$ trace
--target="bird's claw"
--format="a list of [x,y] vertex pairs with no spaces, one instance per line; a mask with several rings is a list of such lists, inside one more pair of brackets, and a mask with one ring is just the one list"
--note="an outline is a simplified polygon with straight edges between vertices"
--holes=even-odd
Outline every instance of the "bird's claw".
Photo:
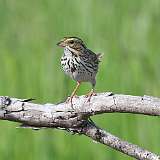
[[78,96],[76,95],[72,96],[71,96],[66,99],[66,103],[69,103],[71,100],[71,103],[73,98],[78,98]]
[[72,110],[73,108],[74,110],[73,105],[73,98],[78,98],[78,96],[77,95],[73,95],[75,96],[68,97],[66,101],[66,103],[71,103]]
[[97,94],[94,92],[93,91],[89,92],[86,96],[85,94],[85,98],[89,98],[87,100],[87,102],[90,102],[92,96],[96,96]]

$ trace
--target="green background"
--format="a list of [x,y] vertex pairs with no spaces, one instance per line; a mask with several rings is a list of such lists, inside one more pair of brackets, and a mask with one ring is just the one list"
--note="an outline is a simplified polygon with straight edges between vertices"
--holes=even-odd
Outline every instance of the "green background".
[[[63,36],[77,36],[82,38],[90,49],[97,53],[104,53],[97,78],[97,83],[96,88],[97,92],[111,91],[115,93],[138,95],[144,95],[160,96],[160,15],[160,0],[84,0],[20,0],[0,0],[0,95],[6,95],[21,98],[36,98],[36,103],[55,103],[65,99],[71,92],[76,83],[62,73],[59,61],[63,51],[55,45]],[[14,122],[0,121],[0,159],[25,160],[31,159],[36,160],[49,160],[76,159],[109,160],[113,159],[122,160],[127,160],[132,159],[127,156],[95,142],[84,136],[72,135],[63,131],[52,129],[46,129],[38,131],[34,131],[30,129],[15,129],[19,124]],[[149,150],[160,154],[160,119],[157,117],[151,117],[139,115],[123,114],[105,114],[94,117],[94,121],[101,127],[123,139],[139,145]],[[79,90],[78,94],[85,94],[90,90],[91,86],[85,82]]]

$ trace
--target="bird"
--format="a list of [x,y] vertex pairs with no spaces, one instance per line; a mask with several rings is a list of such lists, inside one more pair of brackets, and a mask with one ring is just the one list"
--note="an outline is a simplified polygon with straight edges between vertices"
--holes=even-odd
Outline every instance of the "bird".
[[96,75],[98,71],[99,66],[99,62],[101,61],[102,54],[100,53],[97,54],[92,51],[89,49],[88,49],[86,45],[81,38],[77,37],[64,37],[64,38],[60,40],[57,44],[57,46],[62,47],[64,50],[63,54],[60,60],[61,64],[61,66],[66,75],[67,75],[77,82],[77,84],[73,91],[71,95],[67,100],[67,102],[71,101],[71,105],[73,105],[72,102],[73,97],[77,94],[76,93],[82,82],[90,82],[92,86],[92,88],[90,92],[85,96],[88,97],[87,102],[90,102],[92,96],[97,94],[95,92],[96,79]]

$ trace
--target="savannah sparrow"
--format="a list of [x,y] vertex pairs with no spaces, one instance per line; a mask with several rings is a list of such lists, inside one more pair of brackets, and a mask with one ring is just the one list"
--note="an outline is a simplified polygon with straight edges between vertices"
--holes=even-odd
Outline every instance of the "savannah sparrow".
[[90,82],[92,85],[92,90],[87,94],[88,100],[86,101],[90,101],[92,95],[94,95],[94,89],[96,84],[96,80],[95,78],[98,71],[98,67],[102,54],[96,54],[87,48],[83,41],[80,38],[76,37],[66,37],[61,40],[61,41],[57,43],[57,45],[64,48],[64,52],[62,57],[61,58],[61,65],[64,72],[77,82],[77,85],[73,91],[68,101],[71,101],[71,105],[72,104],[72,100],[75,95],[77,90],[82,82]]

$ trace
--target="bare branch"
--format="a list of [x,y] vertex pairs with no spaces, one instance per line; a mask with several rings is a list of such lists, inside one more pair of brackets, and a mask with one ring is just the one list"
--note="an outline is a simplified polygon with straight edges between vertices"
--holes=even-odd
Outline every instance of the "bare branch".
[[89,122],[85,128],[84,127],[83,133],[89,137],[93,139],[110,147],[135,158],[141,160],[159,160],[160,158],[160,156],[157,156],[157,155],[139,147],[136,145],[130,143],[126,141],[124,141],[117,137],[103,130],[98,127],[97,127],[90,123]]
[[85,100],[83,96],[79,97],[80,98],[76,101],[74,101],[75,103],[75,107],[76,109],[79,108],[79,111],[84,112],[90,115],[94,115],[98,114],[115,112],[126,113],[144,114],[146,115],[159,116],[160,114],[160,98],[153,97],[149,96],[138,96],[124,95],[114,94],[110,92],[105,92],[107,93],[101,93],[96,96],[92,99],[91,103],[85,103]]
[[14,121],[22,123],[22,127],[41,128],[56,128],[65,129],[72,132],[76,133],[83,134],[101,143],[111,147],[123,153],[141,160],[160,160],[160,156],[143,149],[126,141],[124,141],[113,135],[103,130],[98,127],[92,122],[89,119],[90,116],[98,114],[115,112],[128,113],[133,113],[149,115],[158,116],[160,115],[160,99],[158,98],[146,96],[140,97],[141,96],[119,95],[115,95],[112,93],[101,93],[92,98],[90,103],[86,103],[86,97],[82,96],[73,99],[74,104],[72,109],[71,105],[64,102],[57,104],[47,104],[41,105],[28,102],[28,101],[33,99],[20,99],[5,97],[4,96],[0,97],[0,119]]

